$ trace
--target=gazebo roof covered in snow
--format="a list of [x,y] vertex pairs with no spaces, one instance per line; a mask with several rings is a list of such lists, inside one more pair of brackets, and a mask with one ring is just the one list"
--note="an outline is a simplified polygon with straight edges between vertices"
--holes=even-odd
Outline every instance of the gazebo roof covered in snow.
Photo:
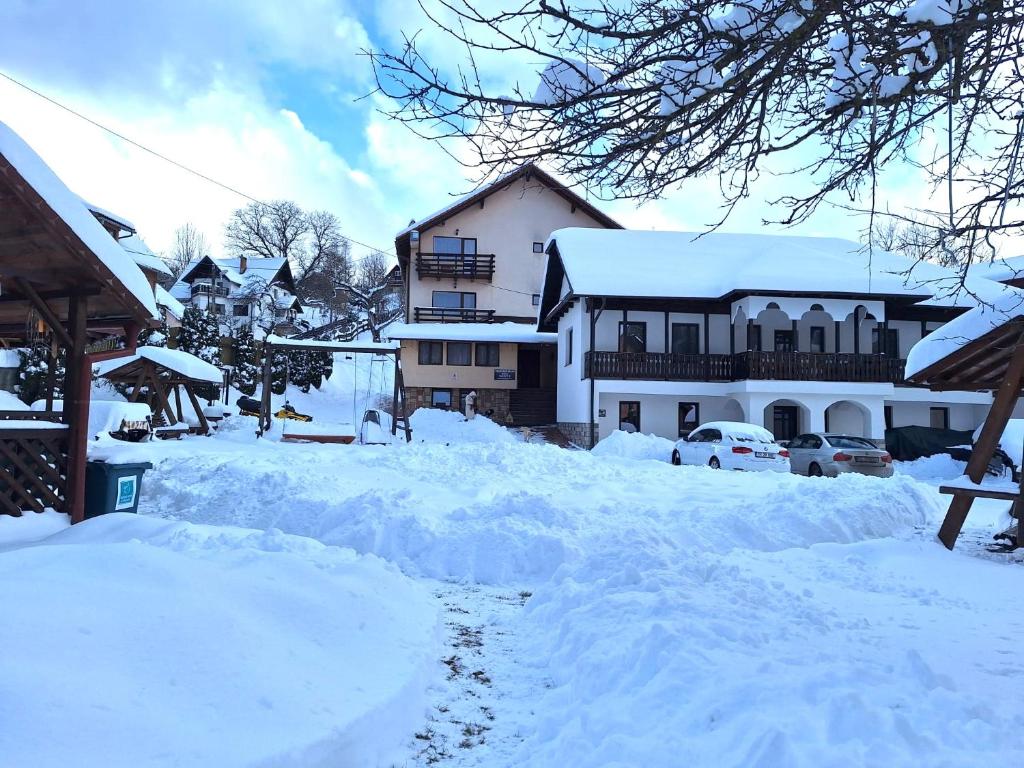
[[134,355],[100,363],[95,369],[98,376],[114,379],[131,379],[136,375],[143,361],[148,361],[171,373],[173,379],[207,382],[218,384],[223,380],[223,374],[218,368],[194,355],[180,350],[149,346],[138,347]]
[[928,385],[935,390],[950,390],[995,389],[1003,380],[1013,353],[1024,332],[1024,291],[1007,287],[998,297],[974,308],[947,323],[915,344],[908,355],[905,374],[908,381]]

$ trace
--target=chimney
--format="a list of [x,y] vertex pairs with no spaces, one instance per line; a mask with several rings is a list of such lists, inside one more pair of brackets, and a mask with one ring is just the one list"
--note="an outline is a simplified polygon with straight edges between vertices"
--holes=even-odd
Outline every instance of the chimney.
[[243,255],[239,257],[239,274],[245,274],[247,267],[247,257]]

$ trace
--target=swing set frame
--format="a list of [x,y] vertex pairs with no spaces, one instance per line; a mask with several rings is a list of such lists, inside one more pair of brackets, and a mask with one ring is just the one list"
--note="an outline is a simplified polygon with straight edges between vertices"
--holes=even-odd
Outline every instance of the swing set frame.
[[[258,435],[261,436],[272,427],[271,394],[272,372],[276,354],[281,352],[298,351],[344,352],[354,355],[362,353],[390,357],[394,364],[394,381],[392,401],[391,435],[396,436],[400,427],[404,433],[406,442],[410,442],[412,433],[406,408],[407,401],[401,364],[400,346],[398,342],[339,342],[286,338],[271,334],[264,340],[261,404]],[[341,442],[340,436],[324,435],[303,435],[302,439],[314,442]],[[353,383],[353,401],[357,392]]]

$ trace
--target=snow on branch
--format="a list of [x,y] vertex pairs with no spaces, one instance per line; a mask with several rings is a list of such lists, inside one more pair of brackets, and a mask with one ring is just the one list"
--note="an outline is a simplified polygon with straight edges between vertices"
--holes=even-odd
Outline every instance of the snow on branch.
[[[1024,231],[1024,174],[1014,167],[1019,111],[1024,99],[1020,51],[1024,45],[1024,7],[999,0],[744,0],[740,2],[637,0],[614,4],[603,0],[543,0],[492,13],[471,0],[422,0],[433,24],[466,52],[465,64],[452,72],[419,47],[411,30],[400,49],[371,51],[379,91],[392,100],[391,115],[425,137],[458,140],[457,158],[490,176],[538,159],[605,198],[655,199],[688,178],[719,180],[725,196],[724,219],[772,158],[772,170],[812,175],[815,183],[800,195],[776,198],[783,224],[804,220],[824,200],[872,199],[880,166],[903,162],[922,168],[935,184],[943,183],[950,163],[958,186],[954,213],[941,212],[947,236],[975,238]],[[514,65],[537,73],[514,88],[488,86]],[[955,112],[951,151],[942,134],[949,109]],[[922,158],[921,141],[936,135],[942,139],[936,151]]]

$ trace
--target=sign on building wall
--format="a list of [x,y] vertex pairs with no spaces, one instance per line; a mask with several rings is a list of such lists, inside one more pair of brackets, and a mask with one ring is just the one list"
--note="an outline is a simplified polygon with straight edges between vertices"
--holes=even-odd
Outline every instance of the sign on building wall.
[[513,369],[504,369],[498,368],[494,370],[494,380],[514,381],[516,378],[516,371]]

